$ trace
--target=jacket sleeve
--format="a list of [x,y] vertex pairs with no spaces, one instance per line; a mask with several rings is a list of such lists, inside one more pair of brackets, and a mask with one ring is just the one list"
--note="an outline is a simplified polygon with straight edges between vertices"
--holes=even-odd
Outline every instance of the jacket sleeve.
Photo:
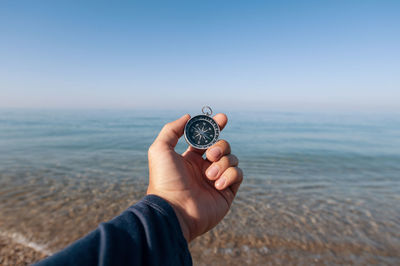
[[120,215],[108,222],[101,223],[98,228],[59,252],[37,263],[36,266],[59,265],[192,265],[192,261],[188,246],[180,227],[179,222],[173,209],[166,201],[159,197],[154,195],[149,195],[144,197],[141,201],[130,207]]

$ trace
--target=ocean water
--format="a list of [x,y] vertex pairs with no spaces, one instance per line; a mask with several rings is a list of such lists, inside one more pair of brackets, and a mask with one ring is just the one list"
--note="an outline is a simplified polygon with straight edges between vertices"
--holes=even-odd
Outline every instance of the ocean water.
[[[233,153],[238,155],[245,179],[230,212],[216,228],[191,243],[190,247],[195,265],[266,265],[373,264],[400,265],[400,118],[399,114],[294,112],[244,111],[226,112],[230,121],[220,136],[231,143]],[[27,244],[47,254],[55,252],[95,228],[98,223],[111,218],[145,195],[147,183],[147,149],[165,123],[175,119],[184,113],[179,111],[97,110],[11,110],[0,110],[0,234],[14,241]],[[182,138],[177,147],[182,152],[187,146]]]

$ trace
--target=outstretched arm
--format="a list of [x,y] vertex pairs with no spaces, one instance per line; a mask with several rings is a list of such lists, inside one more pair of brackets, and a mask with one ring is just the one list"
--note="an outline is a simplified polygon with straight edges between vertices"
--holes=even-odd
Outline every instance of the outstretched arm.
[[[222,139],[205,151],[190,147],[182,154],[176,153],[174,149],[179,139],[183,134],[185,124],[191,118],[188,114],[176,120],[165,125],[154,142],[149,149],[149,184],[146,197],[117,217],[106,223],[102,223],[97,229],[58,253],[38,263],[38,265],[184,265],[191,265],[191,259],[187,244],[196,237],[208,231],[219,223],[227,213],[242,181],[244,175],[238,166],[238,158],[231,153],[230,144]],[[227,117],[223,114],[217,114],[214,118],[222,130],[227,122]],[[206,151],[206,159],[202,158]]]

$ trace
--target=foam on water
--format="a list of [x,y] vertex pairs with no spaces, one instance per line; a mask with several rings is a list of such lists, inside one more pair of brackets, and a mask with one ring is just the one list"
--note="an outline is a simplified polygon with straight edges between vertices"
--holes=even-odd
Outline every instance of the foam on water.
[[38,252],[42,253],[48,256],[52,255],[53,253],[50,251],[48,249],[46,245],[39,244],[32,241],[31,241],[24,236],[18,233],[13,233],[0,231],[0,236],[10,239],[11,241],[22,245],[33,249]]

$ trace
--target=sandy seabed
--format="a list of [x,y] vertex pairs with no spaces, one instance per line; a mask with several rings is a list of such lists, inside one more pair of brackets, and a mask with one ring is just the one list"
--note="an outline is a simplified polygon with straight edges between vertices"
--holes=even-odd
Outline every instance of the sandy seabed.
[[[344,197],[337,193],[330,195],[315,192],[301,193],[296,189],[281,190],[249,180],[243,185],[228,214],[216,228],[196,239],[189,245],[194,265],[393,265],[400,265],[400,232],[399,213],[396,206],[383,201],[387,206],[383,205],[379,197],[372,198],[368,196]],[[146,181],[135,181],[125,180],[100,182],[94,178],[64,179],[60,182],[39,177],[23,180],[24,175],[19,177],[21,183],[15,187],[7,186],[0,188],[0,265],[27,265],[39,260],[59,250],[95,229],[100,222],[108,221],[145,195]],[[10,184],[8,177],[3,175],[3,182]]]

